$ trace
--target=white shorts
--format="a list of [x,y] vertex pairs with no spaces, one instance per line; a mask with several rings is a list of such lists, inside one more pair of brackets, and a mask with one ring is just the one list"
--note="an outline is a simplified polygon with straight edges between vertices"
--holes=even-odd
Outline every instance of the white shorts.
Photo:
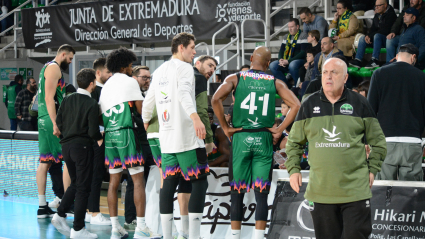
[[[128,169],[130,175],[134,175],[139,173],[143,173],[144,171],[144,167],[142,166],[136,166],[138,167],[133,167]],[[112,174],[122,173],[123,172],[123,168],[116,168],[114,169],[109,169],[109,173]]]

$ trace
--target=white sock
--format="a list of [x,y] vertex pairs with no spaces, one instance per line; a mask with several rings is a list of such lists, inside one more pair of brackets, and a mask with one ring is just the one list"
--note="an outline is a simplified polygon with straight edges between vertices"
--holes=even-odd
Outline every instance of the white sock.
[[189,233],[189,216],[187,215],[181,215],[181,224],[182,232],[187,236]]
[[137,223],[137,227],[140,229],[144,229],[146,227],[145,218],[146,217],[136,217]]
[[117,215],[116,217],[110,217],[111,222],[112,224],[112,228],[118,229],[120,226]]
[[163,237],[163,239],[171,239],[173,238],[172,233],[173,215],[174,214],[160,214],[162,227]]
[[264,239],[265,230],[261,230],[255,229],[254,239]]
[[189,238],[199,238],[200,236],[200,229],[203,213],[189,213]]
[[47,204],[46,200],[46,196],[44,195],[38,195],[39,201],[39,206],[46,206]]
[[232,235],[232,239],[240,239],[241,230],[234,230],[232,229],[231,231]]

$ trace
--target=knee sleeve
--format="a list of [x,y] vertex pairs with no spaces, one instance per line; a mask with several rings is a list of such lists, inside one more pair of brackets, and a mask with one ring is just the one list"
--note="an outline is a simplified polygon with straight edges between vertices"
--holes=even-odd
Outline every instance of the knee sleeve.
[[192,191],[192,185],[191,181],[186,181],[182,176],[181,178],[180,176],[179,181],[178,193],[191,193]]
[[256,205],[257,203],[255,215],[255,220],[258,221],[267,221],[268,211],[268,205],[267,200],[268,194],[255,191]]
[[205,201],[205,197],[208,186],[208,182],[206,177],[202,177],[202,178],[195,180],[191,181],[192,185],[192,193],[190,197],[188,208],[188,212],[191,213],[202,213],[204,208]]
[[166,179],[164,180],[163,181],[163,186],[161,190],[160,191],[160,214],[172,214],[173,212],[173,203],[174,193],[178,183],[178,181],[174,179]]
[[245,194],[243,193],[231,193],[231,221],[242,221],[243,219],[243,199]]

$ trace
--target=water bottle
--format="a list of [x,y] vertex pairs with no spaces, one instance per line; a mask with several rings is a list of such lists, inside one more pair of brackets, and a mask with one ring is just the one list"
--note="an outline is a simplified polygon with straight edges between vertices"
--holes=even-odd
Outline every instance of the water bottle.
[[121,203],[124,204],[125,204],[125,198],[126,190],[127,182],[125,179],[122,183],[121,192]]

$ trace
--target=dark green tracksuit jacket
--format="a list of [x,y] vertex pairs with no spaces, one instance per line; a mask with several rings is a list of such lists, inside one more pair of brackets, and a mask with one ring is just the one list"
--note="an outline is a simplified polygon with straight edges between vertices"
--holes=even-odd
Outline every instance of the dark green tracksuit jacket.
[[[309,160],[310,170],[309,181],[305,195],[305,198],[313,202],[330,204],[347,203],[367,199],[372,197],[371,191],[369,187],[369,171],[375,175],[379,172],[386,155],[386,144],[385,137],[373,110],[365,97],[345,88],[341,98],[334,104],[330,103],[321,89],[308,97],[302,104],[290,132],[286,148],[288,159],[285,165],[290,175],[300,172],[300,162],[304,144],[309,141]],[[368,161],[366,157],[365,145],[363,141],[364,136],[371,147],[371,151]]]
[[206,134],[205,143],[212,143],[213,141],[213,132],[212,132],[208,114],[208,101],[207,86],[208,82],[206,78],[200,73],[196,67],[194,67],[195,77],[195,89],[196,103],[197,113],[199,116],[204,125],[206,130]]

